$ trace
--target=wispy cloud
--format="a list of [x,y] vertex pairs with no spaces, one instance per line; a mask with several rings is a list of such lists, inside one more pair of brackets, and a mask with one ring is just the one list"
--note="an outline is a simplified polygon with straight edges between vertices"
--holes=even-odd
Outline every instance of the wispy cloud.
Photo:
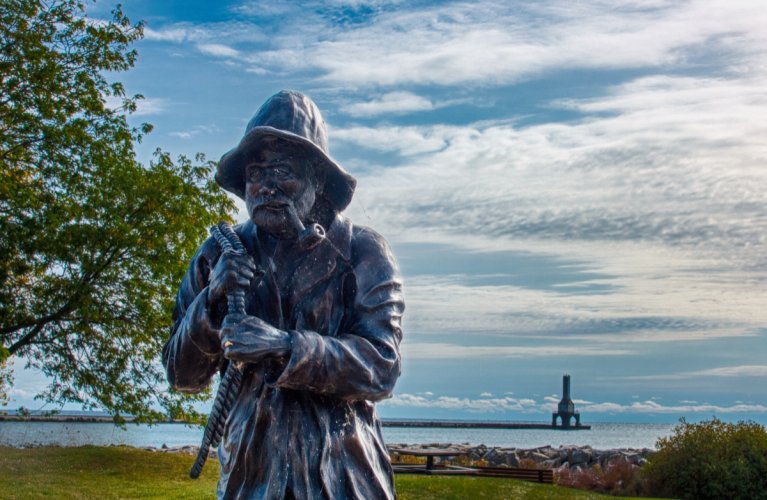
[[534,346],[480,346],[474,345],[470,346],[445,343],[435,343],[407,342],[402,345],[403,356],[410,360],[431,359],[462,359],[485,358],[502,358],[576,356],[618,356],[631,355],[632,351],[621,349],[602,348],[597,346],[576,346],[556,345]]
[[155,115],[164,113],[168,111],[171,105],[170,100],[163,98],[153,98],[145,98],[137,101],[137,110],[131,115],[136,117],[143,116]]
[[194,132],[190,131],[178,131],[176,132],[171,132],[167,135],[178,138],[183,139],[189,139],[196,135]]
[[220,128],[214,125],[198,125],[188,130],[169,132],[168,135],[181,139],[191,139],[201,134],[211,134],[220,132],[222,130]]
[[458,139],[468,132],[465,128],[440,125],[425,127],[390,126],[372,127],[365,127],[359,126],[333,129],[333,141],[343,141],[363,148],[386,152],[394,152],[401,155],[406,156],[437,152],[447,148],[451,142]]
[[179,44],[220,44],[224,42],[231,43],[261,43],[269,40],[260,26],[256,23],[237,21],[197,24],[186,22],[158,25],[148,24],[144,29],[144,39],[150,42],[169,42]]
[[683,65],[693,62],[697,48],[707,45],[718,45],[721,52],[741,52],[736,41],[763,44],[761,30],[766,14],[756,4],[743,2],[692,2],[635,6],[628,4],[612,4],[608,10],[598,1],[581,3],[576,7],[555,0],[526,5],[489,2],[479,4],[451,3],[414,10],[380,13],[373,23],[343,28],[315,41],[307,41],[299,49],[278,46],[270,57],[274,60],[296,61],[295,52],[304,52],[302,60],[309,61],[322,71],[326,80],[351,84],[385,86],[407,83],[451,85],[470,82],[513,82],[554,69],[575,68],[622,68],[653,67],[672,64]]
[[235,58],[240,56],[240,52],[226,45],[218,43],[202,43],[197,45],[197,49],[202,53],[218,57]]
[[[607,9],[602,1],[581,2],[577,6],[557,0],[528,4],[497,2],[468,3],[454,2],[402,9],[389,2],[346,2],[329,5],[309,2],[303,5],[276,4],[268,2],[246,2],[234,8],[236,12],[254,17],[253,21],[197,26],[186,24],[146,29],[146,39],[163,41],[254,40],[268,43],[267,49],[254,54],[243,53],[243,61],[278,71],[314,68],[323,80],[351,86],[395,86],[401,84],[482,85],[514,82],[554,70],[586,68],[592,69],[649,68],[672,65],[691,67],[701,63],[697,60],[702,50],[718,53],[734,62],[746,64],[745,59],[763,55],[767,44],[762,28],[767,22],[767,14],[754,2],[695,1],[644,5],[613,3]],[[282,19],[289,22],[274,22],[291,28],[265,34],[258,21],[263,18]]]
[[465,410],[478,413],[490,413],[510,411],[531,412],[539,411],[538,405],[534,399],[520,399],[508,397],[497,398],[483,397],[475,399],[446,396],[424,396],[404,393],[394,395],[392,398],[378,404],[386,406],[418,408],[434,408],[454,410]]
[[[137,117],[155,115],[165,113],[171,106],[171,102],[168,98],[152,97],[145,97],[136,101],[136,109],[131,116]],[[122,100],[113,96],[109,96],[106,103],[107,107],[113,109],[122,108]]]
[[767,406],[756,404],[737,404],[728,406],[709,404],[686,404],[670,406],[660,404],[650,400],[651,401],[637,402],[629,404],[622,404],[609,402],[597,403],[580,407],[580,412],[607,413],[628,413],[651,414],[683,414],[698,413],[711,415],[722,414],[751,413],[767,413]]
[[[470,398],[447,396],[427,396],[404,393],[395,395],[391,398],[378,404],[382,406],[406,408],[429,408],[468,411],[474,413],[484,413],[488,414],[509,412],[535,414],[548,414],[556,409],[559,398],[551,396],[539,401],[528,398],[513,398],[509,397],[497,398],[488,397]],[[674,415],[691,414],[705,414],[709,415],[726,414],[758,414],[767,413],[767,406],[758,404],[748,404],[718,405],[691,402],[679,405],[664,405],[652,400],[626,404],[613,402],[592,403],[587,401],[578,401],[578,408],[581,413],[636,414],[670,414]]]
[[384,114],[403,114],[418,111],[424,111],[434,109],[434,104],[428,99],[410,92],[402,91],[398,92],[392,92],[384,94],[379,98],[363,102],[355,102],[341,107],[341,110],[354,117],[369,117]]
[[[758,335],[755,324],[745,318],[755,306],[743,297],[759,291],[758,287],[741,290],[737,285],[716,283],[690,284],[683,279],[678,282],[671,278],[645,280],[637,276],[629,276],[615,281],[621,284],[620,293],[592,294],[508,285],[479,285],[468,283],[455,276],[412,276],[407,280],[408,306],[407,326],[410,332],[438,332],[443,339],[445,335],[464,335],[468,332],[494,332],[511,342],[513,338],[536,337],[540,343],[565,345],[594,346],[611,350],[637,350],[643,344],[695,341]],[[727,304],[702,310],[695,301],[702,300],[713,301],[712,294],[717,294]],[[647,304],[643,312],[637,310],[636,304]],[[556,271],[542,268],[539,272],[552,272],[556,278]]]
[[[767,92],[758,81],[663,77],[642,79],[617,87],[606,97],[567,105],[591,113],[610,111],[607,115],[595,114],[575,123],[544,124],[522,128],[507,124],[455,127],[350,128],[335,135],[339,139],[377,150],[387,149],[401,155],[422,155],[361,182],[365,205],[382,211],[379,218],[391,220],[400,227],[418,227],[425,236],[437,231],[487,234],[499,238],[657,243],[694,251],[700,257],[726,259],[741,269],[759,269],[766,253],[753,250],[767,246],[767,214],[760,208],[767,204],[767,173],[760,160],[767,156],[767,147],[760,138],[767,135],[767,125],[756,117],[767,112]],[[461,218],[451,216],[457,206],[461,209]],[[693,99],[686,92],[695,87]]]
[[625,377],[626,379],[637,380],[681,380],[705,377],[767,377],[767,365],[743,365],[741,366],[720,367],[702,370],[676,373]]

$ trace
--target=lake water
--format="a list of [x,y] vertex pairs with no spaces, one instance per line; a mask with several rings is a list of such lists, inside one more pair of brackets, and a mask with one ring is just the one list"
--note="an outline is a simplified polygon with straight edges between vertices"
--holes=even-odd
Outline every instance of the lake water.
[[[527,429],[477,429],[384,427],[384,436],[387,443],[423,444],[428,443],[466,443],[477,445],[530,448],[548,445],[555,447],[566,445],[589,445],[596,449],[625,448],[654,448],[657,438],[670,435],[675,425],[661,424],[644,424],[594,423],[591,430],[570,431]],[[150,446],[161,446],[198,445],[202,435],[201,429],[180,424],[160,424],[153,426],[128,424],[123,430],[109,423],[47,422],[0,422],[0,446],[24,447],[53,445],[68,446],[120,444],[139,447]]]

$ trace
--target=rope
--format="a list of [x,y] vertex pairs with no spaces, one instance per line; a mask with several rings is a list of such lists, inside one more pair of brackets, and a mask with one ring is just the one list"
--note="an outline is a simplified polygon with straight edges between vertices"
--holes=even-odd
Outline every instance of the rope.
[[[210,415],[207,422],[198,454],[190,471],[190,476],[193,480],[198,478],[206,462],[211,447],[216,448],[220,443],[229,413],[239,392],[242,380],[242,372],[230,362],[227,366],[224,374],[221,379]],[[246,251],[239,238],[229,224],[222,222],[216,226],[212,227],[210,231],[223,253],[238,254],[245,254]],[[245,314],[245,290],[238,289],[227,295],[228,314]]]

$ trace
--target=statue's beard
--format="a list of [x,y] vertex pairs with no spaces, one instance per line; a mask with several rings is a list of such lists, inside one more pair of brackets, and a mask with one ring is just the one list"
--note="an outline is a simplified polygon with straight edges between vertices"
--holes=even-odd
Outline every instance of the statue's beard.
[[271,196],[258,196],[252,199],[246,199],[246,205],[252,221],[260,230],[282,239],[292,239],[297,238],[300,231],[304,224],[315,222],[313,212],[317,199],[313,196],[303,195],[292,198],[279,191]]
[[288,217],[286,208],[279,209],[270,207],[266,205],[257,205],[250,210],[250,216],[252,221],[259,229],[259,231],[264,231],[281,239],[288,239],[295,238],[297,234]]

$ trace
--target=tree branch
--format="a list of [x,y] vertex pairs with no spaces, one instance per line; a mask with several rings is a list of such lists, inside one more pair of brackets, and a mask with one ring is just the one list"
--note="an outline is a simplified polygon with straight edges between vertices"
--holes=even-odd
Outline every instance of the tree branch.
[[[67,303],[55,312],[35,320],[27,322],[0,328],[0,335],[6,335],[25,328],[35,327],[31,332],[24,335],[17,343],[27,338],[31,333],[38,329],[42,329],[46,324],[60,319],[73,310],[72,304],[74,299],[70,299]],[[39,333],[39,330],[34,334]]]
[[42,330],[47,323],[38,323],[33,329],[23,336],[16,342],[9,347],[8,351],[10,355],[14,355],[18,350],[31,342]]

